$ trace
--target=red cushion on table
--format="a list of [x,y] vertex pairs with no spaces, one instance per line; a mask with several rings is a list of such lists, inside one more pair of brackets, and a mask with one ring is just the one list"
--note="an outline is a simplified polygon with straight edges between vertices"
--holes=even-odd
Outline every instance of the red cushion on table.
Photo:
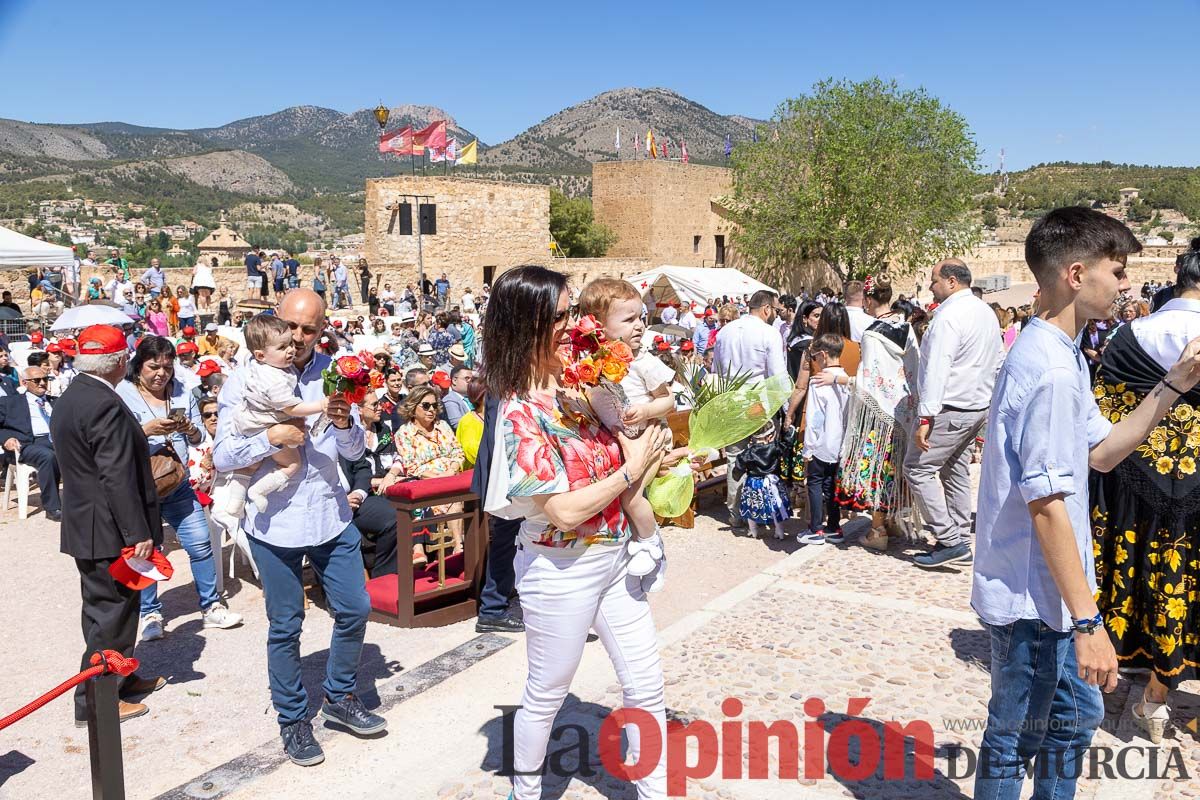
[[418,501],[442,495],[459,494],[470,491],[473,474],[473,469],[451,476],[408,481],[392,484],[385,492],[385,496],[409,502]]
[[[398,614],[398,581],[395,575],[385,575],[367,580],[366,585],[372,609],[393,615]],[[438,571],[436,559],[421,567],[413,567],[414,601],[419,607],[423,594],[438,588]],[[465,569],[465,556],[461,552],[446,557],[446,587],[466,584]]]

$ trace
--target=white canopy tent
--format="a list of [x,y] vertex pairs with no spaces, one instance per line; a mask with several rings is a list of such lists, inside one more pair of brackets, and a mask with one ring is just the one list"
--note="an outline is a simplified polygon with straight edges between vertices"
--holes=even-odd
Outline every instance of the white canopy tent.
[[774,291],[770,287],[733,268],[684,267],[665,265],[653,270],[624,278],[639,290],[648,303],[660,308],[673,301],[681,305],[692,302],[702,305],[710,298],[715,297],[749,294],[765,289]]
[[22,234],[7,228],[0,226],[0,268],[54,267],[67,268],[74,264],[74,253],[69,247],[48,243]]

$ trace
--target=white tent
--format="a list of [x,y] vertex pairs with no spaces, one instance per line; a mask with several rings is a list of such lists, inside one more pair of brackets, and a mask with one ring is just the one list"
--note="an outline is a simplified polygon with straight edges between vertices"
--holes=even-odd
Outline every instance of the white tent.
[[648,302],[660,308],[673,300],[681,305],[692,302],[703,305],[709,298],[747,294],[772,288],[754,279],[737,269],[725,268],[685,267],[665,265],[647,272],[627,277],[626,281],[634,285]]
[[48,243],[0,226],[0,268],[51,267],[71,267],[74,262],[74,253],[69,247]]

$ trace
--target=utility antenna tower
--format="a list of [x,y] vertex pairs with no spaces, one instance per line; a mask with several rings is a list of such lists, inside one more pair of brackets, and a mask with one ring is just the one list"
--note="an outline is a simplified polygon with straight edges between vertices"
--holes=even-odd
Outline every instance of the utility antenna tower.
[[997,193],[1003,196],[1006,192],[1008,187],[1008,177],[1005,168],[1005,151],[1002,147],[999,153],[999,175],[997,187]]

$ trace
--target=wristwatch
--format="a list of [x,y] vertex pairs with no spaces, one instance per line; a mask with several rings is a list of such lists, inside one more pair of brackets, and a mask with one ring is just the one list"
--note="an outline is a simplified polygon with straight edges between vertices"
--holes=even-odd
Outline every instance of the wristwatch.
[[1095,617],[1088,619],[1072,620],[1072,629],[1078,633],[1092,634],[1099,628],[1103,626],[1103,615],[1098,613]]

